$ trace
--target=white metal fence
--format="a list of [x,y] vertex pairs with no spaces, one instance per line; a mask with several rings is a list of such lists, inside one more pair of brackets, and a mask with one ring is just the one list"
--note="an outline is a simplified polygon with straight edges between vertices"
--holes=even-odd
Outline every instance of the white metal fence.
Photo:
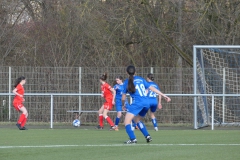
[[[103,102],[103,100],[100,95],[100,89],[99,78],[101,74],[105,72],[109,73],[108,82],[113,85],[116,76],[121,75],[125,78],[127,78],[125,67],[113,68],[89,68],[81,67],[75,68],[61,67],[57,68],[49,67],[0,67],[0,121],[8,121],[15,122],[19,116],[12,106],[12,99],[13,101],[12,91],[15,79],[22,75],[23,75],[27,78],[27,82],[24,87],[25,89],[25,105],[29,113],[29,122],[34,122],[38,123],[43,122],[51,122],[51,126],[52,128],[54,123],[70,123],[74,118],[72,114],[67,112],[69,110],[80,110],[95,111],[99,109]],[[197,95],[199,94],[194,93],[193,84],[193,68],[172,68],[150,67],[142,67],[137,69],[137,75],[144,77],[150,72],[154,74],[155,78],[155,82],[159,84],[161,91],[171,96],[172,100],[169,104],[162,101],[163,109],[157,112],[156,115],[159,125],[164,124],[173,124],[192,125],[195,129],[198,124],[198,116],[196,111],[198,107],[194,107],[194,97],[198,96],[199,97],[206,94]],[[226,97],[230,95],[229,99],[226,98],[223,106],[227,106],[231,105],[233,109],[229,110],[222,108],[215,104],[215,114],[214,119],[221,123],[230,122],[240,122],[239,99],[239,94],[234,94],[228,93],[228,95],[223,94],[218,96]],[[97,114],[95,112],[81,115],[82,124],[97,123]],[[216,94],[209,94],[205,96],[211,97],[214,96],[215,102],[220,100]],[[110,113],[111,118],[115,119],[116,113]],[[217,84],[223,79],[216,79],[213,83]],[[150,117],[146,116],[145,121],[150,123]],[[211,112],[211,107],[213,103],[209,100],[209,109]],[[218,86],[223,88],[222,83]]]
[[[49,97],[49,108],[48,106],[49,111],[49,115],[45,115],[50,118],[49,119],[50,124],[50,128],[54,128],[53,127],[54,122],[58,122],[54,117],[58,114],[57,111],[56,106],[54,106],[55,102],[54,101],[55,97],[63,96],[72,97],[96,96],[100,97],[101,94],[97,94],[83,93],[79,94],[69,93],[26,93],[25,95],[26,97],[35,96],[42,96]],[[170,102],[170,106],[172,104],[177,97],[193,97],[191,98],[202,96],[207,96],[211,97],[212,101],[211,102],[211,108],[209,108],[211,115],[210,113],[211,123],[211,127],[212,131],[214,128],[214,124],[219,122],[215,122],[215,103],[214,98],[217,97],[240,97],[240,95],[238,94],[166,94],[172,98],[172,102]],[[188,116],[193,120],[188,122],[188,123],[192,123],[195,130],[196,128],[197,130],[197,110],[192,104],[192,113],[190,112]],[[77,109],[75,108],[71,110],[82,112],[80,111],[90,111],[87,113],[94,113],[97,111],[95,110],[89,110],[83,109],[81,106]],[[9,120],[11,120],[12,110],[12,106],[10,103],[8,107],[9,112],[8,116]],[[236,118],[234,122],[235,123],[240,123],[240,116],[236,114]],[[0,93],[0,96],[11,96],[14,94],[4,93]],[[69,109],[70,108],[66,108],[65,111],[66,115]],[[186,115],[180,115],[178,116],[182,116],[186,117]],[[223,108],[222,112],[226,112]],[[192,98],[192,102],[193,104],[193,100]],[[31,113],[30,116],[31,118]],[[221,122],[224,123],[226,122]]]

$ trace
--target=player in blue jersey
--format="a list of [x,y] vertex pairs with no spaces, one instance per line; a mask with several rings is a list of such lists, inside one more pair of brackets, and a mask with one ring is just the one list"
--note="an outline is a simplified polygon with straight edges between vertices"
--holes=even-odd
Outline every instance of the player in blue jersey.
[[[150,116],[152,120],[152,121],[155,131],[158,131],[158,127],[156,118],[154,114],[156,112],[157,108],[160,109],[162,109],[161,100],[161,95],[158,95],[158,101],[157,98],[157,94],[154,92],[148,89],[147,91],[147,95],[149,99],[150,106],[149,111],[150,109]],[[147,76],[147,80],[150,85],[151,86],[152,86],[160,91],[160,89],[158,85],[154,82],[154,77],[152,73],[149,73]]]
[[[123,77],[121,76],[117,76],[115,80],[115,83],[113,87],[114,88],[116,92],[115,101],[115,105],[117,113],[117,116],[115,120],[115,131],[119,131],[118,125],[120,121],[122,114],[122,105],[123,107],[122,103],[121,98],[122,100],[123,83]],[[135,129],[136,128],[136,124],[134,123],[134,119],[132,122],[133,128],[131,129]],[[128,101],[129,100],[125,99],[125,106],[128,106],[129,104],[128,105]]]
[[116,92],[115,101],[115,105],[117,113],[117,116],[115,120],[115,131],[116,131],[120,130],[118,129],[118,125],[120,121],[122,114],[122,102],[121,102],[123,87],[123,77],[121,76],[117,76],[115,80],[116,82],[116,84],[112,87],[114,88]]
[[124,85],[123,89],[122,98],[123,109],[125,109],[126,108],[125,104],[126,94],[129,93],[133,100],[132,102],[127,108],[127,111],[124,122],[125,125],[125,129],[129,137],[129,140],[124,143],[128,144],[137,143],[137,140],[135,135],[131,127],[131,123],[134,117],[135,117],[135,122],[136,122],[139,129],[145,137],[148,143],[153,140],[152,139],[145,126],[143,122],[140,121],[141,117],[145,116],[150,106],[149,103],[146,89],[150,89],[158,94],[163,96],[167,102],[171,101],[171,99],[155,88],[151,86],[150,85],[144,78],[135,75],[135,67],[131,65],[127,67],[127,72],[129,76],[129,78],[124,81]]

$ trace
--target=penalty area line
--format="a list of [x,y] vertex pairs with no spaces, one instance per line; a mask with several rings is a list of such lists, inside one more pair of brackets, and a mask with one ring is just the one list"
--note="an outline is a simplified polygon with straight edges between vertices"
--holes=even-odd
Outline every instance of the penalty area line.
[[240,146],[240,144],[104,144],[100,145],[50,145],[34,146],[0,146],[0,149],[17,148],[51,148],[68,147],[112,147],[131,146]]

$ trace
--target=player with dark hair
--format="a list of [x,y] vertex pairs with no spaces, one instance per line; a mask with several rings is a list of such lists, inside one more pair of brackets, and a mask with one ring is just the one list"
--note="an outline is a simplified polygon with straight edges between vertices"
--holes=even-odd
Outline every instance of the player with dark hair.
[[129,137],[129,140],[124,143],[128,144],[137,143],[137,140],[135,135],[131,128],[131,122],[135,116],[135,122],[136,122],[139,129],[142,133],[146,139],[147,143],[148,143],[153,140],[152,139],[145,126],[143,122],[140,121],[140,118],[145,116],[150,106],[148,100],[146,89],[150,89],[158,94],[162,95],[168,103],[171,99],[155,88],[151,86],[150,85],[144,78],[135,75],[135,67],[131,65],[127,67],[127,72],[129,76],[129,78],[124,81],[124,87],[123,91],[122,98],[123,109],[125,109],[125,105],[124,103],[126,98],[126,94],[129,93],[133,100],[133,102],[128,106],[127,111],[124,122],[126,131]]
[[21,114],[18,120],[16,125],[19,129],[20,130],[27,130],[26,126],[25,128],[26,121],[27,123],[28,112],[26,108],[24,107],[23,102],[25,101],[24,96],[24,90],[23,86],[26,82],[26,80],[24,76],[22,76],[18,78],[15,83],[13,91],[12,91],[15,95],[14,99],[13,100],[13,105],[15,109],[19,112],[21,112]]
[[[156,112],[157,108],[160,109],[162,109],[161,100],[161,95],[158,95],[158,101],[157,98],[157,94],[154,92],[148,89],[147,92],[147,97],[149,98],[150,108],[149,107],[150,113],[150,117],[151,117],[155,132],[156,131],[158,131],[158,127],[156,118],[154,114]],[[147,80],[150,85],[151,86],[152,86],[160,91],[160,89],[158,85],[154,82],[154,77],[152,73],[149,73],[147,76]]]
[[107,122],[108,122],[110,126],[110,130],[114,130],[115,129],[114,124],[110,117],[107,114],[112,108],[115,103],[115,97],[116,93],[114,89],[106,82],[107,78],[107,73],[102,74],[100,77],[101,88],[102,96],[105,100],[104,104],[102,106],[99,110],[98,112],[99,114],[99,125],[95,128],[98,129],[103,129],[104,125],[103,121],[104,119],[102,118],[105,118]]
[[117,116],[115,120],[115,131],[118,131],[118,125],[120,121],[122,114],[122,103],[121,98],[122,98],[123,82],[123,77],[121,76],[117,76],[115,80],[115,85],[113,87],[116,92],[115,101],[115,105],[117,113]]

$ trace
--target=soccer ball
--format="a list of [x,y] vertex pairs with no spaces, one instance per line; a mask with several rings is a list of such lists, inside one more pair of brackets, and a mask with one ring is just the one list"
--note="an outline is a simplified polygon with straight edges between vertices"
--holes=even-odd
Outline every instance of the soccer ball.
[[74,127],[79,127],[80,125],[80,120],[79,119],[75,119],[72,124]]

